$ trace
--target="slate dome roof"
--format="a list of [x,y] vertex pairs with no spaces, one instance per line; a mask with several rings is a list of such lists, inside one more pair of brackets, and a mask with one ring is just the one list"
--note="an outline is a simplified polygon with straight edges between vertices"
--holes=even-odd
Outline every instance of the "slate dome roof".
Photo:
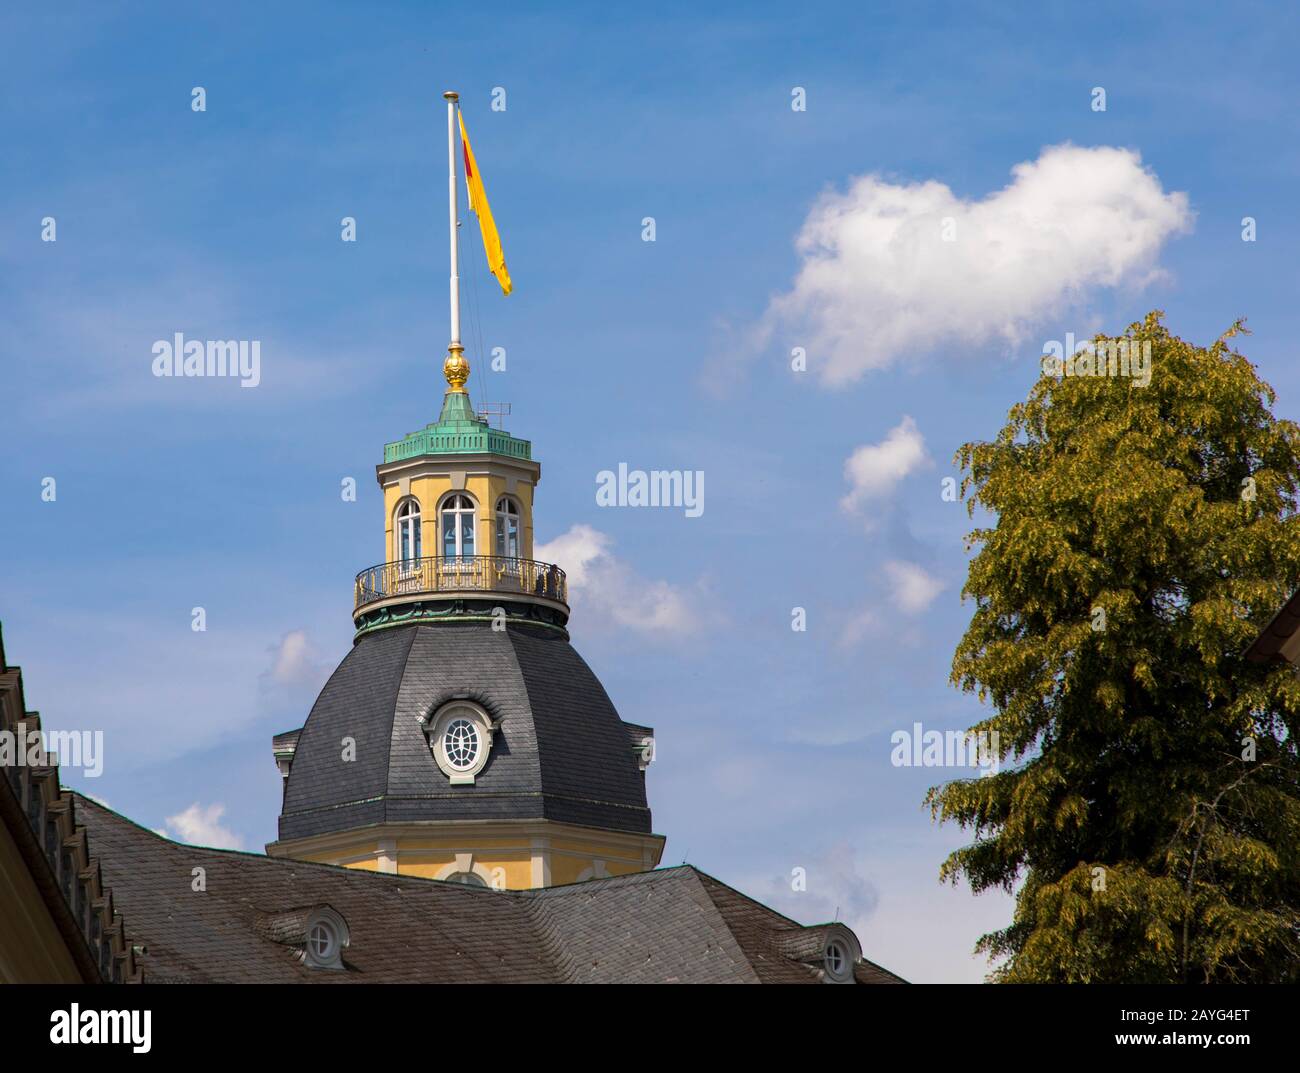
[[[278,826],[280,840],[298,839],[378,824],[435,821],[538,819],[638,833],[651,833],[651,816],[634,744],[647,730],[621,721],[602,685],[562,633],[517,625],[496,632],[486,623],[399,626],[361,635],[323,688],[296,740]],[[474,701],[499,723],[487,762],[472,785],[451,785],[433,758],[420,720],[454,698]],[[343,738],[355,739],[355,760],[343,761]]]

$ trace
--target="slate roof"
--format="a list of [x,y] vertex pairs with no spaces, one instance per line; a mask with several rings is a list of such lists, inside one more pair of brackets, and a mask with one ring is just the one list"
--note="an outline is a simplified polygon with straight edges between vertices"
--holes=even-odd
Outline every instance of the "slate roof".
[[[231,851],[198,848],[172,842],[75,793],[77,815],[100,859],[105,881],[136,942],[148,950],[138,961],[146,982],[399,982],[416,983],[743,982],[817,983],[819,966],[786,953],[791,935],[806,933],[819,950],[818,929],[806,929],[687,865],[539,890],[503,891]],[[342,972],[308,967],[286,937],[304,917],[304,907],[327,906],[343,917],[351,934]],[[903,982],[865,960],[859,963],[859,982]],[[205,892],[193,891],[194,868],[202,868]]]
[[[857,938],[840,923],[806,928],[687,865],[537,890],[503,891],[175,843],[60,785],[57,762],[0,767],[0,822],[14,837],[24,864],[86,982],[405,982],[410,983],[819,982],[825,941],[832,932],[858,952]],[[350,935],[341,970],[311,968],[301,956],[309,920],[326,909],[342,917]],[[41,717],[25,708],[21,671],[7,664],[0,640],[0,729],[39,731]],[[873,963],[857,958],[852,979],[860,983],[904,982]]]
[[[388,822],[484,819],[545,819],[636,833],[652,832],[644,781],[629,734],[599,680],[563,636],[520,626],[496,632],[487,624],[443,624],[401,627],[362,635],[325,685],[295,743],[279,826],[282,841]],[[489,759],[472,786],[451,786],[433,759],[418,720],[455,697],[473,700],[501,722]],[[340,744],[346,736],[356,740],[356,760],[343,762]]]
[[[172,842],[78,795],[78,811],[123,918],[129,920],[133,940],[148,949],[142,963],[146,982],[555,982],[555,970],[540,957],[526,913],[516,901],[493,891],[231,851],[201,849]],[[344,960],[351,970],[343,973],[309,968],[298,959],[296,950],[266,935],[267,918],[304,906],[326,904],[347,920],[351,941]],[[194,868],[203,868],[204,892],[193,891]]]

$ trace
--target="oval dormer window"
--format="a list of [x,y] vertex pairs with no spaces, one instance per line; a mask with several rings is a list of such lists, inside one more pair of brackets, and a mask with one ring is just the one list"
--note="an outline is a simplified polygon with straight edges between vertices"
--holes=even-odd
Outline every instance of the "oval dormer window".
[[449,722],[443,737],[443,748],[449,765],[461,772],[473,767],[478,755],[480,746],[478,729],[469,719],[457,718]]
[[478,705],[468,701],[456,700],[435,711],[427,720],[422,720],[433,759],[452,785],[470,785],[484,768],[488,760],[496,727],[491,717]]

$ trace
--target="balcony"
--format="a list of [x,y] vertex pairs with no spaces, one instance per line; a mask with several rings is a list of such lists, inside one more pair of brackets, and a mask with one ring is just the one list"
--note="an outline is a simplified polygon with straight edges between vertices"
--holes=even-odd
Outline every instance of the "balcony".
[[487,594],[521,598],[526,601],[561,606],[567,618],[567,581],[564,571],[555,565],[526,559],[491,556],[466,556],[462,557],[432,557],[379,564],[362,571],[356,578],[354,592],[354,617],[374,607],[420,599],[444,597],[455,598]]

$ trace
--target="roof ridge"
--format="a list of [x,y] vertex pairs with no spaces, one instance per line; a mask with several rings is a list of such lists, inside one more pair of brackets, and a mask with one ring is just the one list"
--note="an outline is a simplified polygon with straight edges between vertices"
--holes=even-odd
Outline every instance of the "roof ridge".
[[539,733],[535,716],[535,707],[533,693],[521,659],[520,649],[515,640],[516,636],[533,636],[521,631],[512,631],[507,622],[507,628],[503,632],[513,657],[513,673],[517,675],[527,708],[529,721],[532,725],[537,793],[542,797],[542,815],[546,816],[546,807],[545,798],[547,794],[546,776],[549,769],[543,758],[543,734]]
[[417,622],[410,631],[406,652],[402,659],[401,670],[396,676],[391,711],[387,720],[387,732],[383,740],[387,741],[387,748],[383,750],[384,762],[381,794],[384,799],[381,815],[387,817],[387,799],[390,795],[393,760],[393,734],[403,689],[412,653],[420,633],[420,626]]
[[[784,920],[794,927],[822,926],[824,925],[805,925],[781,912],[747,895],[738,889],[710,874],[697,869],[698,874],[703,878],[721,886],[750,904]],[[827,923],[843,923],[837,921]]]
[[721,924],[734,949],[728,955],[740,965],[744,966],[754,983],[762,983],[763,979],[752,962],[742,943],[732,927],[730,922],[714,900],[703,880],[703,874],[690,866],[690,875],[708,905],[708,909]]
[[634,882],[649,882],[662,880],[671,874],[684,871],[695,872],[694,866],[688,865],[676,865],[634,872],[615,874],[541,888],[530,888],[529,892],[535,895],[552,898],[563,895],[586,892],[617,886],[624,886]]
[[[577,968],[575,960],[558,934],[558,929],[550,916],[549,910],[544,899],[535,896],[524,899],[522,904],[524,917],[535,939],[544,964],[553,971],[558,982],[569,982],[576,978]],[[534,895],[539,891],[548,888],[541,888],[527,892]]]
[[[102,811],[162,843],[180,850],[209,853],[226,857],[241,857],[274,862],[279,866],[298,867],[371,877],[387,881],[402,880],[446,885],[446,881],[433,879],[409,873],[386,873],[354,868],[344,865],[277,856],[257,851],[199,845],[174,839],[127,816],[80,790],[64,787],[64,792],[79,800],[77,805]],[[686,872],[704,874],[689,863],[635,872],[625,873],[554,886],[518,889],[506,888],[493,891],[531,900],[624,885],[634,882],[660,881],[675,873]],[[475,887],[464,887],[470,890],[482,890]]]
[[[76,790],[68,789],[68,793],[124,822],[169,847],[189,852],[195,851],[229,858],[238,857],[271,862],[280,867],[302,868],[369,878],[385,882],[400,881],[447,886],[447,882],[407,873],[387,873],[354,868],[344,865],[304,860],[299,858],[274,856],[263,852],[197,845],[180,841],[163,835]],[[519,895],[535,893],[529,890],[514,890],[507,889],[486,892],[500,894]],[[483,891],[483,888],[464,886],[464,890]]]

